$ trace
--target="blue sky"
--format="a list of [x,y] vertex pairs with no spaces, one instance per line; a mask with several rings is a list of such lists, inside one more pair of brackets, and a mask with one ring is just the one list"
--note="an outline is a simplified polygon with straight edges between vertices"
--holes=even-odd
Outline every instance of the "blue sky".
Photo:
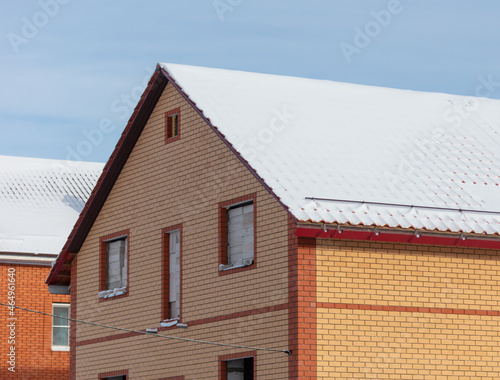
[[[479,95],[500,99],[500,0],[307,0],[148,0],[143,2],[128,0],[48,0],[15,2],[3,0],[0,15],[0,155],[7,155],[105,162],[111,153],[151,72],[159,61],[324,79],[372,85],[475,96]],[[97,136],[95,132],[103,121],[112,122],[113,131]]]

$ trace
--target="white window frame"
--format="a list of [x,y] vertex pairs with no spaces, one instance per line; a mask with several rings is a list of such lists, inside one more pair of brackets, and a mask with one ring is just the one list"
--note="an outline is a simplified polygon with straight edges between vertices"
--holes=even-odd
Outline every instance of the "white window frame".
[[[69,351],[70,349],[70,322],[71,321],[67,320],[67,325],[63,326],[58,326],[54,325],[54,318],[57,318],[53,316],[52,318],[51,339],[51,345],[52,351]],[[54,345],[54,329],[56,328],[67,328],[68,332],[68,345]],[[52,314],[55,315],[54,310],[55,307],[62,307],[67,308],[68,314],[68,319],[70,316],[70,311],[71,313],[70,304],[68,303],[53,303],[52,306]]]

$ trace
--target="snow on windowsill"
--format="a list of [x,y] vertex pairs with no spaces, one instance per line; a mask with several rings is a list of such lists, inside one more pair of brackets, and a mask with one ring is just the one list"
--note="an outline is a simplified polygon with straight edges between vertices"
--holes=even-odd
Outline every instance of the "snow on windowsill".
[[224,271],[239,268],[247,267],[253,264],[254,263],[252,259],[252,262],[248,264],[232,265],[220,264],[219,267],[219,271]]
[[107,298],[109,298],[119,296],[127,293],[127,287],[124,287],[120,288],[114,288],[116,289],[102,291],[98,293],[98,297],[102,299]]
[[51,346],[52,351],[70,351],[70,347],[68,346],[53,346],[55,345]]
[[160,323],[161,327],[171,327],[177,325],[179,323],[179,319],[177,318],[173,319],[169,319],[165,320]]

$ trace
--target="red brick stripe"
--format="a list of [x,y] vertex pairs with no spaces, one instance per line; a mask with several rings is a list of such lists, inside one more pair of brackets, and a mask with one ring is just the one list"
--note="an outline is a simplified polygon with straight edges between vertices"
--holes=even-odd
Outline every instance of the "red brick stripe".
[[[212,317],[186,322],[189,327],[194,326],[211,323],[232,319],[253,315],[260,314],[288,309],[289,305],[287,303],[278,305],[234,313]],[[76,347],[110,341],[114,340],[127,338],[135,336],[143,335],[137,332],[127,332],[109,336],[103,337],[76,342],[71,347]],[[173,327],[159,327],[157,332],[176,329],[174,325]],[[146,332],[145,330],[141,330],[142,332]]]
[[192,321],[187,323],[189,327],[192,326],[221,321],[253,315],[257,314],[261,314],[271,312],[288,309],[289,304],[281,304],[273,306],[260,308],[247,311],[233,313],[219,316],[202,319]]
[[380,311],[414,312],[421,313],[446,314],[482,315],[493,316],[500,316],[500,311],[492,310],[459,309],[443,308],[415,307],[398,306],[380,305],[355,304],[337,303],[317,303],[317,308],[344,309],[375,310]]

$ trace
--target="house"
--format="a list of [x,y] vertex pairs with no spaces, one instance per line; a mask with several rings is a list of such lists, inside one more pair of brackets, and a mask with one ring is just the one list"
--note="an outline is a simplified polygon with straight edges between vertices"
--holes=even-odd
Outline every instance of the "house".
[[50,294],[45,282],[53,262],[60,251],[103,169],[101,164],[4,156],[0,156],[0,280],[2,284],[0,294],[0,317],[2,324],[0,331],[0,349],[2,360],[0,379],[35,379],[58,380],[67,379],[69,375],[69,323],[70,297],[64,294]]
[[72,317],[83,322],[71,324],[71,379],[331,379],[354,378],[437,379],[498,379],[500,375],[500,214],[499,165],[500,102],[496,100],[400,90],[298,78],[160,63],[123,133],[90,198],[46,280],[49,286],[71,287]]

